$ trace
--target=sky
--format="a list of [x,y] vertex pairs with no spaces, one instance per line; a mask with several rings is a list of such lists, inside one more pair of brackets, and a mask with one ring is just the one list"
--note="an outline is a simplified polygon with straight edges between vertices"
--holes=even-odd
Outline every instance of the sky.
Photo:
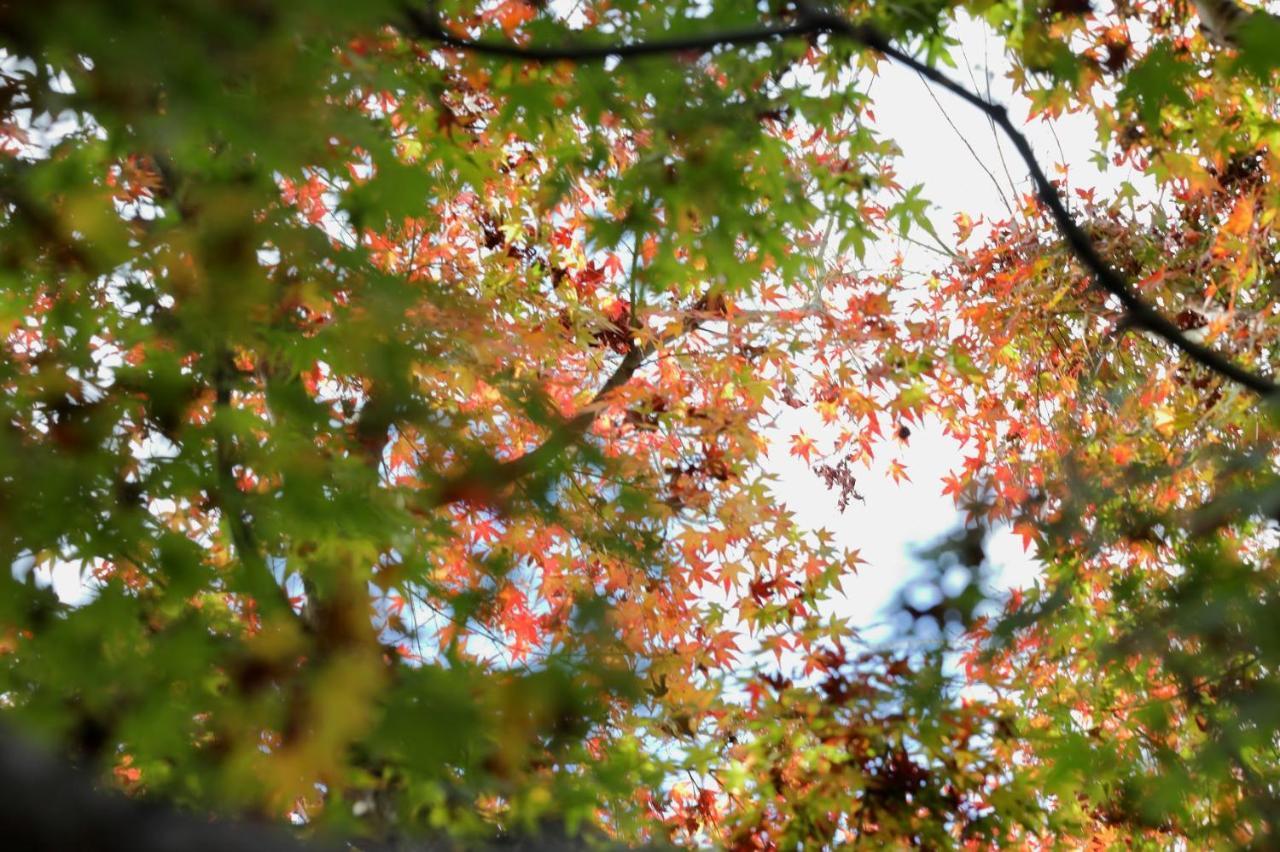
[[[820,434],[820,424],[813,411],[784,409],[772,430],[768,468],[779,477],[776,494],[804,525],[833,531],[838,545],[859,550],[866,564],[844,584],[846,595],[832,609],[873,639],[889,605],[907,580],[920,568],[915,552],[958,527],[960,519],[951,499],[942,494],[941,477],[960,466],[963,450],[933,422],[914,429],[908,443],[896,451],[887,446],[870,469],[858,476],[858,488],[866,502],[852,501],[844,513],[837,508],[837,497],[788,448],[790,436],[801,430]],[[884,61],[871,89],[878,130],[900,146],[899,180],[903,185],[923,184],[925,196],[932,201],[935,230],[945,239],[954,233],[953,216],[962,211],[974,218],[1005,219],[1020,193],[1031,191],[1025,169],[1007,141],[1000,142],[984,115],[945,92],[935,92],[918,76]],[[1068,163],[1068,181],[1097,186],[1113,185],[1126,175],[1100,174],[1089,161],[1097,144],[1094,128],[1087,119],[1069,116],[1048,125],[1038,120],[1024,127],[1043,163]],[[1027,117],[1028,102],[1010,93],[1001,46],[980,24],[965,20],[953,31],[962,44],[954,51],[959,67],[949,72],[956,78],[1006,104],[1015,120]],[[1021,587],[1033,582],[1038,572],[1033,555],[1025,552],[1021,540],[1005,530],[994,532],[986,549],[998,588]],[[61,599],[80,603],[89,596],[78,562],[57,563],[45,578]],[[868,262],[885,262],[901,252],[907,269],[937,269],[943,258],[906,242],[876,245]],[[897,485],[885,474],[889,461],[897,459],[905,463],[910,480]]]
[[[789,454],[789,437],[802,429],[811,434],[821,433],[820,421],[812,411],[784,410],[770,435],[769,469],[780,478],[775,492],[803,525],[833,531],[838,545],[859,550],[866,563],[844,585],[845,597],[832,606],[870,641],[889,635],[883,617],[901,589],[922,568],[915,552],[960,526],[962,520],[951,498],[942,494],[941,478],[961,465],[963,450],[935,421],[914,429],[905,447],[883,446],[871,468],[858,476],[858,488],[866,502],[853,501],[842,514],[836,499],[804,461]],[[870,91],[879,131],[900,146],[899,182],[905,186],[922,183],[936,231],[946,240],[955,233],[954,216],[962,211],[974,218],[1007,219],[1019,196],[1032,191],[1025,167],[1006,139],[998,139],[984,114],[945,92],[934,90],[916,74],[883,62]],[[959,68],[949,70],[952,77],[985,94],[989,84],[992,99],[1004,104],[1029,137],[1043,166],[1066,163],[1068,185],[1113,187],[1132,173],[1100,172],[1090,160],[1098,146],[1094,123],[1084,116],[1066,116],[1050,124],[1038,119],[1026,124],[1030,102],[1010,91],[1001,43],[977,22],[964,21],[953,31],[961,43],[954,52]],[[1025,552],[1021,538],[1005,529],[994,531],[986,546],[994,586],[1001,590],[1029,586],[1039,574],[1034,554]],[[884,263],[900,251],[907,269],[933,270],[945,259],[905,241],[876,247]],[[905,463],[910,482],[894,483],[887,474],[888,463],[895,459]]]

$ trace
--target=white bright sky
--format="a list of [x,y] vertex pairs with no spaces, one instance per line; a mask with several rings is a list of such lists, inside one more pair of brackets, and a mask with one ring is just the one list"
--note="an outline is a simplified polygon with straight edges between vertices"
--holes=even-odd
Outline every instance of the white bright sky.
[[[915,551],[958,527],[960,519],[951,499],[941,494],[941,477],[960,466],[963,453],[958,444],[944,436],[936,423],[915,428],[906,447],[883,446],[872,469],[858,473],[858,488],[866,502],[852,501],[844,514],[837,509],[837,499],[802,461],[788,454],[790,436],[801,429],[818,436],[823,430],[811,410],[784,410],[772,434],[768,467],[781,478],[777,494],[805,525],[832,530],[839,546],[858,549],[866,563],[845,585],[846,596],[834,609],[872,639],[887,606],[918,567]],[[936,205],[931,213],[937,232],[949,243],[954,234],[953,218],[958,211],[997,220],[1008,217],[1006,203],[1017,208],[1017,194],[1030,191],[1025,169],[1006,140],[999,140],[982,114],[942,91],[935,102],[924,80],[885,61],[871,90],[879,131],[902,147],[898,181],[904,185],[924,184],[924,195]],[[1048,125],[1039,120],[1025,127],[1043,164],[1068,162],[1070,183],[1106,187],[1129,175],[1101,175],[1088,161],[1097,145],[1092,123],[1080,117],[1068,117]],[[1028,103],[1010,93],[1001,46],[980,24],[965,21],[952,31],[963,43],[954,51],[959,68],[949,70],[953,77],[981,91],[990,86],[992,97],[1006,105],[1016,120],[1027,116]],[[1038,573],[1032,555],[1025,554],[1020,540],[1007,531],[996,531],[986,548],[999,588],[1026,586]],[[906,243],[876,246],[867,262],[874,264],[901,252],[908,270],[938,269],[944,258]],[[59,597],[68,602],[86,599],[80,563],[59,562],[47,575]],[[885,472],[892,459],[905,463],[911,481],[895,485]]]
[[[935,422],[915,428],[905,448],[883,444],[872,467],[858,474],[858,488],[866,502],[852,501],[842,515],[835,496],[801,459],[789,455],[789,437],[801,429],[814,436],[823,433],[818,417],[808,410],[785,410],[774,431],[768,465],[781,478],[776,493],[805,525],[834,532],[838,546],[858,549],[866,563],[844,586],[846,597],[832,608],[871,640],[888,637],[882,618],[907,580],[921,569],[916,551],[959,527],[962,519],[951,498],[942,494],[941,477],[960,467],[964,452]],[[1016,210],[1018,196],[1031,191],[1027,171],[1009,143],[997,135],[983,114],[945,92],[934,91],[915,74],[884,62],[870,92],[879,130],[902,148],[898,179],[902,185],[924,184],[923,195],[936,205],[930,214],[937,232],[947,243],[954,243],[954,216],[960,212],[989,221],[1009,218],[1006,202]],[[1039,119],[1023,125],[1045,170],[1065,161],[1069,185],[1111,187],[1133,174],[1099,171],[1089,160],[1098,147],[1093,120],[1069,115],[1050,124]],[[1005,104],[1016,122],[1026,121],[1030,102],[1011,93],[1001,43],[980,24],[968,20],[952,31],[962,42],[953,53],[959,67],[947,73],[963,83]],[[996,588],[1026,587],[1038,577],[1034,555],[1024,552],[1021,539],[1005,529],[994,531],[986,546]],[[883,262],[900,252],[908,269],[929,271],[943,266],[945,258],[907,243],[880,245]],[[895,485],[887,474],[888,463],[896,459],[905,463],[910,481]]]

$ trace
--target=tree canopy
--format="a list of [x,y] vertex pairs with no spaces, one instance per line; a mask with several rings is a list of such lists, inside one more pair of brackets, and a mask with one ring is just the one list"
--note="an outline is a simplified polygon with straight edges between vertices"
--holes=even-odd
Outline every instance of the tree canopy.
[[[1280,486],[1274,365],[1280,348],[1280,20],[1260,6],[1139,0],[902,0],[894,3],[709,0],[306,0],[0,0],[0,565],[0,700],[14,743],[0,737],[0,794],[23,805],[0,823],[32,849],[115,843],[135,830],[136,849],[207,826],[209,848],[468,848],[485,844],[685,845],[735,849],[1274,846],[1280,827]],[[838,605],[861,557],[782,505],[766,464],[772,426],[786,408],[816,411],[825,431],[784,436],[840,507],[857,498],[860,467],[935,421],[964,448],[945,483],[968,523],[931,553],[932,604],[903,599],[900,643],[869,643]],[[888,63],[915,72],[958,108],[978,110],[1012,146],[1025,191],[999,222],[957,214],[954,241],[930,218],[929,187],[903,185],[899,145],[879,129],[868,82]],[[967,74],[955,28],[973,18],[994,36],[1038,122],[1081,113],[1098,125],[1097,160],[1113,187],[1070,186],[1032,151],[1021,122]],[[991,590],[985,536],[1011,524],[1036,551],[1041,579],[1007,596]],[[891,235],[937,247],[927,275],[868,253]],[[68,567],[81,577],[76,596],[60,600],[47,577]],[[41,762],[26,741],[43,743],[62,763]]]

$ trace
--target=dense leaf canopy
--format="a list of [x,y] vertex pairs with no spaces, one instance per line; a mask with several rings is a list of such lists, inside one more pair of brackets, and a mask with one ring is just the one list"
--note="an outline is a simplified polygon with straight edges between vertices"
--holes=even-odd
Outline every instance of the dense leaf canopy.
[[[858,2],[399,0],[0,0],[0,564],[0,689],[6,722],[133,799],[182,812],[289,824],[315,842],[473,844],[523,837],[756,849],[864,846],[1274,846],[1280,827],[1280,666],[1276,388],[1280,262],[1280,18],[1220,2],[1013,0]],[[861,559],[781,504],[765,463],[771,426],[787,408],[814,410],[825,431],[784,436],[842,507],[857,497],[860,467],[931,420],[965,448],[945,484],[969,525],[936,549],[934,605],[904,604],[902,642],[868,644],[840,613],[839,594]],[[899,146],[879,131],[868,83],[886,62],[910,69],[1008,136],[1027,190],[1001,222],[958,216],[955,250],[930,219],[929,187],[902,185]],[[1038,121],[1078,112],[1095,119],[1107,189],[1067,186],[1034,156],[1020,124],[958,67],[956,26],[973,18],[994,35]],[[1041,581],[1006,598],[990,591],[984,534],[1012,523],[1043,563]],[[868,253],[889,234],[938,248],[927,276]],[[76,595],[59,600],[47,577],[70,569],[81,577]],[[113,831],[136,812],[116,802]]]

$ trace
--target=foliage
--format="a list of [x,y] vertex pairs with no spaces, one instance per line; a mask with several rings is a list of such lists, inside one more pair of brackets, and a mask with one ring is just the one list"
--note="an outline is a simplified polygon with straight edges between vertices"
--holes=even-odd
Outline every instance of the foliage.
[[[0,362],[0,563],[0,677],[7,715],[137,798],[298,823],[301,831],[371,839],[446,835],[463,843],[548,829],[631,844],[663,841],[750,849],[866,845],[1270,845],[1280,813],[1274,630],[1277,496],[1274,389],[1278,135],[1273,18],[1259,11],[1227,49],[1208,42],[1183,4],[913,0],[892,4],[609,2],[56,1],[0,4],[0,307],[6,357]],[[1007,44],[1015,86],[1045,118],[1082,110],[1096,117],[1105,158],[1142,176],[1113,195],[1044,179],[1002,223],[956,219],[962,249],[923,282],[898,263],[868,268],[868,248],[887,233],[939,244],[924,189],[898,183],[896,144],[878,133],[867,83],[883,61],[906,63],[947,88],[957,20],[977,16]],[[966,587],[928,610],[906,605],[907,623],[937,622],[901,652],[872,648],[837,613],[841,585],[860,561],[774,499],[766,433],[783,408],[812,407],[838,438],[791,435],[788,443],[844,504],[858,496],[854,470],[929,418],[941,421],[968,453],[945,487],[969,512],[971,528],[935,554],[939,569],[964,569]],[[1043,582],[1001,605],[982,601],[983,529],[1013,522],[1044,562]],[[69,568],[83,577],[80,599],[60,602],[40,577]],[[972,94],[968,100],[1016,135],[1005,113]]]

